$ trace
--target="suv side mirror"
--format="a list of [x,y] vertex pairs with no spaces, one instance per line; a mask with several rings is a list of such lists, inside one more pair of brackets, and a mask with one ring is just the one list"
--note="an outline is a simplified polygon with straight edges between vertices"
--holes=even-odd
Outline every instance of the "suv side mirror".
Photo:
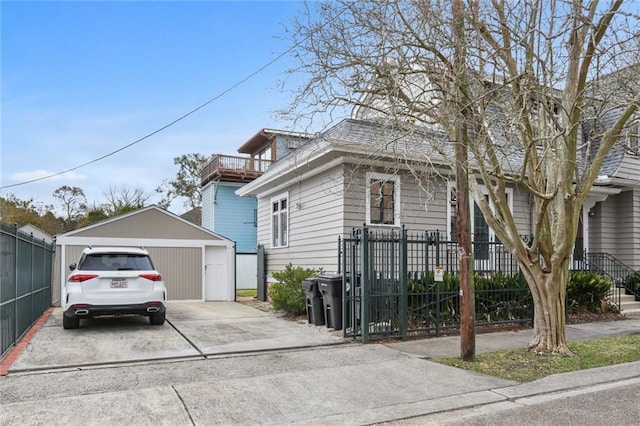
[[69,265],[69,269],[70,271],[74,271],[76,269],[77,265],[74,263],[73,263]]

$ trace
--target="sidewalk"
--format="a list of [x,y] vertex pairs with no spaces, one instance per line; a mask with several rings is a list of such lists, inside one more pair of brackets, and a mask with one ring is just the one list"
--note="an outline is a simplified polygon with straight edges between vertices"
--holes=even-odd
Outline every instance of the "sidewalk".
[[[640,333],[640,317],[616,321],[609,321],[566,325],[568,342]],[[429,339],[427,344],[422,340],[388,343],[388,347],[404,352],[427,358],[433,358],[456,357],[460,356],[460,336],[450,336]],[[526,348],[533,336],[533,328],[523,330],[480,334],[476,334],[476,353],[490,352],[505,349]]]

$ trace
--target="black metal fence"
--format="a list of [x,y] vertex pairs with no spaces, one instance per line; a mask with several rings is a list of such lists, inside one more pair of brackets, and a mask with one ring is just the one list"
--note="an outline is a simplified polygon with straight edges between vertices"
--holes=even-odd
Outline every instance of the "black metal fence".
[[[351,236],[340,241],[340,267],[343,278],[344,325],[343,329],[345,337],[360,337],[365,344],[371,337],[399,337],[406,338],[413,333],[432,332],[439,336],[444,330],[460,328],[460,289],[458,277],[458,246],[456,242],[443,240],[438,232],[430,232],[410,234],[405,230],[386,232],[374,232],[365,227],[352,230]],[[484,241],[474,243],[474,278],[476,326],[510,323],[524,324],[531,323],[533,315],[533,302],[527,285],[513,257],[499,241]]]
[[1,238],[0,243],[0,252],[1,256],[0,271],[0,357],[4,355],[22,336],[29,328],[51,305],[51,294],[52,272],[54,249],[52,245],[17,230],[16,226],[10,226],[0,223]]

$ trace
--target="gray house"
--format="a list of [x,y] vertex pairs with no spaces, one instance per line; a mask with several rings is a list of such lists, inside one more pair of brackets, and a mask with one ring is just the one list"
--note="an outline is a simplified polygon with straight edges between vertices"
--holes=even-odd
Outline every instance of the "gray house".
[[[338,270],[338,237],[349,235],[350,229],[364,225],[381,229],[399,229],[403,226],[410,231],[439,231],[450,235],[453,231],[455,200],[452,191],[454,179],[447,164],[448,151],[433,147],[446,145],[447,135],[434,130],[415,128],[405,132],[377,120],[346,119],[274,164],[261,177],[236,190],[240,196],[256,196],[258,207],[257,223],[259,243],[265,247],[268,274],[281,270],[289,263],[299,266]],[[635,153],[617,147],[609,156],[583,208],[578,244],[588,251],[609,253],[634,269],[640,269],[640,157]],[[506,195],[521,234],[531,234],[534,226],[529,198],[524,190],[512,185],[506,189]],[[472,232],[475,238],[492,238],[492,231],[475,205],[472,209]],[[490,268],[491,264],[476,264],[482,268]],[[476,262],[491,261],[484,259],[476,257]]]

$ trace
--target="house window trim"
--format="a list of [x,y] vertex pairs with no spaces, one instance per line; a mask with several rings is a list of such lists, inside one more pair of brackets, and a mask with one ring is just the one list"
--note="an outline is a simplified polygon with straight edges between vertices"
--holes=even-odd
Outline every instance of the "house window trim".
[[627,127],[624,131],[624,143],[626,147],[625,151],[629,154],[633,156],[639,156],[640,146],[640,123],[634,122]]
[[[366,224],[369,226],[391,228],[396,228],[401,227],[400,215],[401,199],[401,181],[400,176],[393,174],[387,174],[375,172],[366,172],[366,205],[365,209],[366,217]],[[394,186],[393,198],[394,198],[394,224],[374,223],[371,222],[371,180],[376,180],[389,181],[393,182]]]
[[[286,192],[270,198],[270,236],[271,248],[276,249],[285,248],[289,248],[289,218],[290,214],[289,203],[289,194],[290,193]],[[286,243],[277,245],[274,236],[274,219],[277,215],[280,227],[277,229],[281,230],[281,218],[283,212],[286,212]],[[280,209],[280,204],[282,200],[286,200],[286,209]],[[279,206],[279,210],[276,212],[273,211],[273,206],[276,201]]]
[[[451,199],[451,192],[456,190],[455,181],[447,181],[447,192],[446,196],[447,202],[447,235],[450,240],[451,238],[452,229],[451,224],[452,215],[454,211],[454,206]],[[475,201],[470,192],[469,196],[470,212],[470,224],[472,239],[473,242],[474,228],[475,224],[473,219],[475,211]],[[505,193],[508,197],[509,210],[513,213],[514,211],[514,202],[513,193],[514,191],[512,187],[505,188]],[[495,241],[495,232],[489,225],[489,235],[490,241]],[[484,195],[488,195],[488,188],[484,185],[479,185],[480,190]],[[495,207],[493,202],[489,198],[490,207],[493,212],[495,212]]]

